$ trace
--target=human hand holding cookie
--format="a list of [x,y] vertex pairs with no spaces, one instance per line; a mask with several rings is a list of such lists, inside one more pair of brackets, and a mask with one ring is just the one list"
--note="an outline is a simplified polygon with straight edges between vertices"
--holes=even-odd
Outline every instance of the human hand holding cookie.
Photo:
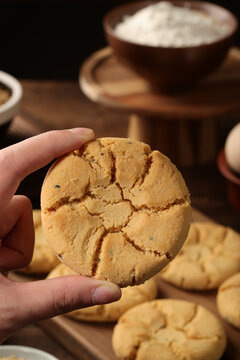
[[10,280],[3,276],[5,272],[26,266],[31,260],[34,243],[34,233],[31,202],[26,197],[14,195],[20,183],[26,176],[47,164],[55,158],[82,146],[86,142],[94,138],[93,130],[77,128],[70,130],[53,131],[36,136],[4,149],[0,151],[0,240],[0,291],[1,295],[0,302],[0,342],[4,341],[14,331],[30,323],[65,312],[71,311],[78,308],[118,300],[120,296],[120,289],[115,285],[104,281],[100,281],[78,275],[26,283],[18,283]]
[[42,222],[44,234],[49,244],[58,256],[60,260],[77,273],[98,279],[110,281],[122,287],[140,284],[156,274],[174,258],[182,246],[187,236],[191,218],[191,208],[188,190],[180,173],[167,157],[157,151],[152,151],[149,145],[131,139],[121,138],[103,138],[89,142],[79,150],[69,153],[56,161],[49,171],[43,183],[41,196]]

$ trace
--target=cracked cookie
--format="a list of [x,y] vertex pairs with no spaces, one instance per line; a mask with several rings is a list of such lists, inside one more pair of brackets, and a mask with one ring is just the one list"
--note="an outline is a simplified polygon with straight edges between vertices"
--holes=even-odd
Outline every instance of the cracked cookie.
[[[122,296],[120,300],[109,304],[99,305],[93,306],[86,308],[76,310],[67,314],[66,315],[77,320],[91,321],[98,322],[111,322],[115,321],[125,312],[129,309],[137,305],[142,303],[157,298],[157,286],[156,282],[153,278],[148,280],[143,284],[137,286],[122,288]],[[69,268],[63,264],[59,264],[56,268],[52,270],[48,276],[48,278],[53,278],[63,276],[77,274]]]
[[120,359],[129,360],[167,360],[202,360],[206,359],[217,360],[221,358],[226,346],[226,336],[222,325],[218,318],[202,306],[190,302],[170,299],[164,299],[162,300],[155,300],[138,305],[122,315],[114,329],[112,341],[114,350],[116,354]]
[[227,278],[240,270],[240,235],[230,228],[226,227],[210,222],[203,223],[194,221],[191,225],[187,240],[177,256],[167,267],[160,272],[160,276],[165,280],[184,289],[195,290],[204,290],[216,288]]
[[217,304],[218,310],[222,317],[228,322],[236,327],[240,329],[240,272],[239,272],[229,278],[225,281],[223,283],[218,290],[217,299]]
[[191,211],[188,191],[182,176],[169,159],[158,151],[151,151],[149,146],[141,142],[120,138],[103,138],[91,142],[81,148],[57,160],[48,173],[44,181],[41,194],[42,217],[44,232],[50,245],[58,255],[62,262],[72,268],[75,272],[98,279],[111,281],[122,287],[135,284],[140,284],[157,273],[174,258],[182,246],[189,230]]
[[30,264],[23,268],[18,270],[18,272],[29,274],[45,274],[52,270],[59,262],[59,261],[55,254],[51,249],[48,244],[44,236],[42,228],[41,217],[41,210],[33,210],[33,220],[35,232],[35,242],[33,256]]

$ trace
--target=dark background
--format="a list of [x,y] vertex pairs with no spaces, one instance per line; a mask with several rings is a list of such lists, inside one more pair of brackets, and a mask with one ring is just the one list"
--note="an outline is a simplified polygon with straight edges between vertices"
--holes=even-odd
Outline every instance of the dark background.
[[[118,5],[130,1],[118,0],[47,0],[0,0],[0,32],[1,36],[0,45],[0,69],[10,73],[18,78],[67,79],[77,79],[79,68],[83,61],[94,51],[106,45],[102,27],[102,17],[108,10]],[[211,2],[221,5],[230,10],[240,19],[240,0],[220,0]],[[236,45],[240,45],[240,37],[238,32],[235,42]]]

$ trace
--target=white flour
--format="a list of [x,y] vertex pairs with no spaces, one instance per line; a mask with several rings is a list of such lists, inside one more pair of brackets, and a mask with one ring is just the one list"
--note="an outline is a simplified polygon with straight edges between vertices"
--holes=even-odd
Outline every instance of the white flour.
[[225,36],[228,31],[228,27],[217,23],[209,16],[197,11],[192,10],[186,7],[177,7],[168,2],[163,1],[156,4],[148,6],[140,10],[133,15],[124,17],[123,21],[115,27],[115,31],[118,36],[128,41],[140,44],[155,46],[172,47],[176,47],[193,46],[210,43]]

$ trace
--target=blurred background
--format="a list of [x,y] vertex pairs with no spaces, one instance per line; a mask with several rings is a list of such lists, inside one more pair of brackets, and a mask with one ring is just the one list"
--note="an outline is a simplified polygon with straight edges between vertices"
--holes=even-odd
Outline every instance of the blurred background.
[[[19,78],[52,79],[77,79],[80,64],[93,52],[107,44],[106,43],[102,27],[102,17],[108,10],[116,6],[128,2],[123,0],[53,0],[49,1],[45,0],[0,0],[0,12],[1,16],[0,27],[0,31],[2,35],[1,42],[0,69],[8,72]],[[232,11],[240,19],[240,2],[235,0],[219,0],[217,1],[211,1]],[[240,37],[238,32],[235,42],[240,45]]]
[[[114,136],[123,137],[127,136],[129,114],[112,110],[93,102],[82,93],[78,82],[79,70],[84,61],[97,50],[107,46],[102,25],[102,18],[107,11],[116,6],[128,2],[123,0],[0,0],[0,32],[1,36],[0,61],[0,70],[9,73],[19,80],[23,89],[23,96],[21,106],[4,136],[0,133],[0,148],[7,146],[39,133],[53,129],[60,129],[79,126],[93,128],[97,137]],[[216,157],[213,161],[207,164],[188,167],[179,166],[191,194],[192,206],[217,222],[240,231],[240,213],[232,207],[228,199],[225,180],[218,170]],[[43,334],[38,327],[31,326],[19,332],[6,342],[34,346],[55,353],[59,359],[74,360],[72,356],[50,338]],[[46,167],[25,178],[19,188],[17,193],[27,195],[31,200],[34,208],[40,208],[40,196],[41,186],[48,167]],[[240,121],[240,113],[235,114],[227,119],[220,120],[217,134],[218,144],[218,151],[223,147],[227,136],[232,127]],[[240,0],[219,0],[210,2],[220,5],[233,12],[240,22]],[[240,47],[240,30],[238,30],[234,45]],[[165,141],[174,141],[171,137]]]

